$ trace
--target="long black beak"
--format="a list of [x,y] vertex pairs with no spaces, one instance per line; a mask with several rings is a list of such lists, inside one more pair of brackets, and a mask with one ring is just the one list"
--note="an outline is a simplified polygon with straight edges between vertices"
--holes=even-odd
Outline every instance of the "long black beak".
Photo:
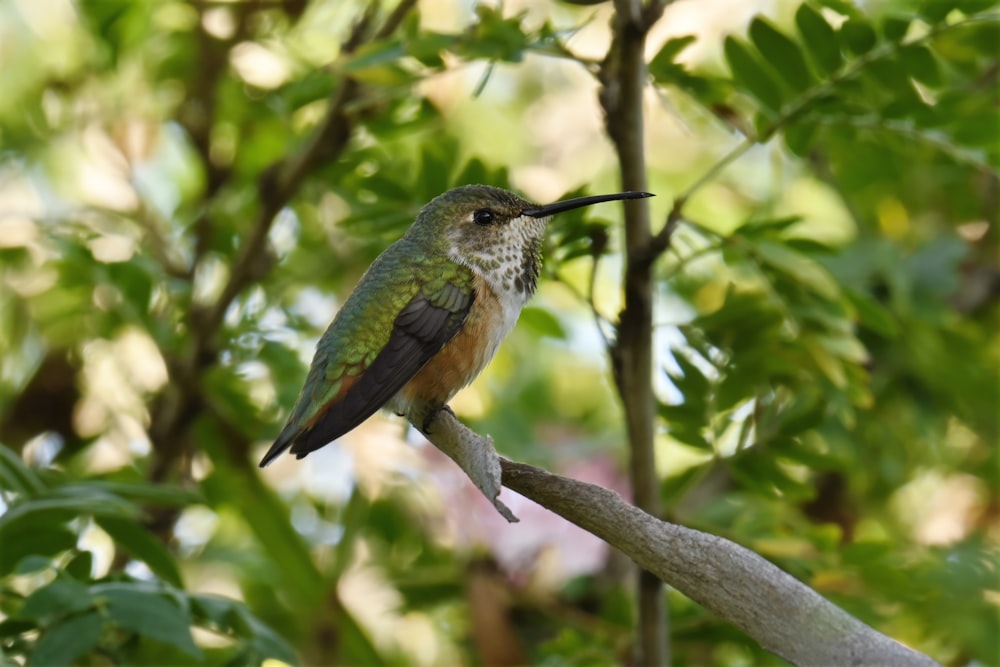
[[546,206],[541,206],[523,211],[522,215],[533,217],[547,217],[559,213],[578,208],[609,201],[645,198],[655,196],[651,193],[630,191],[620,193],[580,197],[557,202]]

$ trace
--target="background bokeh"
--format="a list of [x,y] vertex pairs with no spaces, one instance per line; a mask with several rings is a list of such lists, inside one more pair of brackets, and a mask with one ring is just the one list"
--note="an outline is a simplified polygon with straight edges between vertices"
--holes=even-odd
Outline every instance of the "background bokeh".
[[[372,258],[403,232],[423,203],[454,185],[481,182],[516,189],[535,202],[620,189],[617,162],[605,129],[595,73],[610,44],[611,3],[421,1],[395,24],[394,5],[333,0],[248,1],[10,0],[0,5],[0,515],[0,664],[62,664],[610,664],[629,660],[635,623],[628,563],[597,539],[522,498],[503,492],[521,524],[507,525],[449,461],[394,417],[380,415],[301,462],[286,456],[262,472],[255,466],[292,406],[319,336]],[[991,1],[690,0],[670,4],[650,35],[644,111],[653,221],[662,226],[677,197],[688,197],[680,227],[656,269],[657,455],[665,518],[730,538],[762,554],[869,624],[947,664],[997,664],[998,584],[998,169],[998,16]],[[540,291],[488,370],[451,404],[464,423],[493,437],[501,453],[627,493],[625,428],[605,349],[621,305],[620,208],[606,205],[561,216],[552,225]],[[671,645],[676,664],[782,664],[748,639],[670,591]]]

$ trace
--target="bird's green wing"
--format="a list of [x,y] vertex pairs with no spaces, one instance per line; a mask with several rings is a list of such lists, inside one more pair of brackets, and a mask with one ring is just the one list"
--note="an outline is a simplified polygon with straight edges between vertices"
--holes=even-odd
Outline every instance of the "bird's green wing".
[[[380,282],[385,280],[384,267],[374,265],[323,336],[305,386],[289,421],[260,463],[265,466],[286,449],[301,458],[353,429],[384,405],[398,391],[461,329],[473,302],[472,275],[465,267],[450,266],[443,276],[439,266],[434,276],[418,269],[412,276],[405,291],[386,292]],[[378,302],[372,295],[384,295],[387,300],[408,299],[389,326],[379,326],[379,319],[394,311],[393,304]]]

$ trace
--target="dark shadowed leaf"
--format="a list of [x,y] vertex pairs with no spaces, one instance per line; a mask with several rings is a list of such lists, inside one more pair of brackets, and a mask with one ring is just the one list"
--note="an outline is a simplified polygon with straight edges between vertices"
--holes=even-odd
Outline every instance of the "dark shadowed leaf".
[[866,295],[853,289],[845,289],[845,294],[856,311],[858,320],[861,325],[887,338],[893,338],[898,335],[899,327],[888,309]]
[[75,580],[66,577],[56,579],[47,585],[36,590],[27,597],[19,613],[20,618],[35,619],[40,620],[73,613],[87,609],[94,604],[94,599],[86,586]]
[[164,545],[162,541],[137,522],[129,520],[109,517],[97,518],[97,523],[108,533],[118,546],[124,549],[132,558],[144,562],[155,574],[174,586],[183,587],[181,576],[173,557]]
[[817,133],[817,127],[807,121],[794,124],[786,128],[782,135],[786,145],[794,154],[803,157],[808,157],[810,151],[814,146]]
[[102,604],[108,616],[121,628],[164,643],[179,649],[193,658],[200,658],[202,652],[194,643],[190,629],[190,618],[188,613],[156,591],[144,586],[125,583],[117,584],[98,584],[90,588],[90,594]]
[[94,557],[93,552],[85,550],[76,552],[65,566],[64,569],[67,574],[79,581],[86,581],[92,578],[94,569]]
[[101,637],[103,620],[99,613],[93,611],[83,614],[69,617],[48,627],[43,631],[29,656],[27,667],[60,667],[81,664],[80,659],[98,645]]
[[905,48],[900,52],[900,59],[907,72],[916,80],[930,87],[938,87],[942,85],[943,81],[939,63],[929,48],[922,45],[913,45]]
[[911,21],[911,17],[904,15],[888,15],[883,19],[882,26],[882,32],[886,39],[890,41],[901,41],[908,31]]
[[34,555],[48,561],[50,557],[71,549],[75,546],[78,538],[75,532],[57,522],[41,522],[21,521],[0,532],[4,544],[0,551],[0,575],[4,575],[12,571],[22,559]]
[[841,26],[838,34],[841,42],[848,50],[857,55],[862,55],[873,49],[877,41],[877,36],[871,25],[865,19],[850,19]]
[[38,475],[11,449],[4,445],[0,445],[0,488],[22,495],[34,495],[42,492],[45,487]]
[[919,10],[920,14],[932,23],[936,23],[942,21],[952,10],[956,8],[958,3],[953,0],[922,0],[919,6]]
[[762,241],[754,245],[754,251],[766,265],[785,274],[794,281],[814,291],[821,296],[832,300],[837,299],[840,293],[840,288],[836,281],[823,266],[811,258],[807,256],[792,250],[788,246],[768,241]]

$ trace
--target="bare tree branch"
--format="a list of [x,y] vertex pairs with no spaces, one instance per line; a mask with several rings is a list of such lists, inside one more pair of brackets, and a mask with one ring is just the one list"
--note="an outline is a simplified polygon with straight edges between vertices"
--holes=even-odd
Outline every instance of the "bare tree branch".
[[795,664],[822,667],[833,665],[876,666],[932,666],[938,663],[867,626],[752,551],[723,538],[659,520],[622,499],[618,494],[599,486],[566,478],[529,465],[501,459],[504,484],[618,548],[643,568],[726,621],[743,630],[767,650]]

